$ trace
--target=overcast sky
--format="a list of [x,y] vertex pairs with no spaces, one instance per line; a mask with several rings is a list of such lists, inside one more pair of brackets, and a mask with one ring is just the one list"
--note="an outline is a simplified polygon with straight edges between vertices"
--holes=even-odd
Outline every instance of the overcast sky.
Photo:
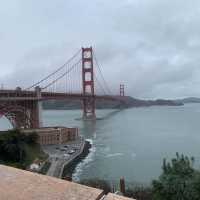
[[58,0],[54,1],[48,0],[1,0],[0,11],[0,82],[6,87],[26,86],[50,72],[65,61],[72,55],[82,46],[93,46],[95,50],[104,75],[113,91],[117,90],[120,83],[126,84],[126,94],[141,98],[174,98],[192,96],[196,96],[200,97],[200,0],[194,0],[90,0],[86,1],[82,0]]

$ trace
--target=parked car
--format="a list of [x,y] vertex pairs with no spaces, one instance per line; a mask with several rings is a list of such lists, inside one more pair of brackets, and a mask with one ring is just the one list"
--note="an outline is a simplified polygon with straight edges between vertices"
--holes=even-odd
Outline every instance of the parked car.
[[76,151],[72,150],[71,150],[67,153],[72,154]]
[[69,157],[71,155],[67,154],[64,154],[64,157]]
[[66,151],[67,150],[63,148],[59,149],[62,151]]

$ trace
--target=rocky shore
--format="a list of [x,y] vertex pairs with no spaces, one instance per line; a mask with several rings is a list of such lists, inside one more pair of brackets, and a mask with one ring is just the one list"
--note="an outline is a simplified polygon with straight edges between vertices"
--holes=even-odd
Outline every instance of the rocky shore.
[[90,142],[89,141],[85,141],[84,149],[83,149],[82,153],[66,165],[65,166],[62,174],[62,178],[72,178],[72,175],[76,167],[82,160],[86,158],[90,151],[90,149],[92,146]]

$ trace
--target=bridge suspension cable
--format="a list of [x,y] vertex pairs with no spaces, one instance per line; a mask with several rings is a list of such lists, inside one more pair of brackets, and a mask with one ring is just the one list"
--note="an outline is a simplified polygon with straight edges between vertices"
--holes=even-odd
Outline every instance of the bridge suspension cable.
[[70,72],[77,66],[79,66],[77,65],[81,62],[81,58],[79,61],[74,64],[64,73],[54,80],[45,86],[41,88],[43,90],[48,88],[49,87],[54,84],[61,79]]
[[[71,93],[75,92],[82,93],[81,74],[81,64],[79,68],[79,65],[82,59],[79,59],[78,55],[80,55],[81,49],[79,49],[76,53],[61,66],[50,74],[39,81],[30,86],[30,87],[26,88],[26,90],[29,90],[37,86],[41,86],[40,87],[44,92],[44,90],[56,92],[60,91],[64,89],[66,94],[66,92]],[[94,51],[93,52],[93,56],[96,68],[94,72],[94,78],[96,83],[95,86],[96,93],[101,93],[105,95],[111,95],[112,93],[106,81],[102,72],[101,67],[98,62],[97,58]],[[59,88],[58,86],[59,83]]]
[[[112,93],[103,75],[101,68],[99,64],[96,56],[94,51],[93,50],[94,59],[98,70],[102,80],[103,80],[103,81],[105,87],[104,92],[105,90],[108,94],[112,94]],[[99,80],[98,82],[100,82]]]
[[106,95],[106,92],[101,83],[98,79],[96,75],[94,73],[94,77],[95,81],[103,92],[104,95]]
[[53,76],[60,71],[73,60],[78,56],[81,51],[81,49],[79,49],[71,58],[66,61],[68,62],[66,62],[56,70],[51,73],[47,76],[42,79],[36,83],[32,85],[25,89],[25,90],[29,90],[37,86],[48,79]]

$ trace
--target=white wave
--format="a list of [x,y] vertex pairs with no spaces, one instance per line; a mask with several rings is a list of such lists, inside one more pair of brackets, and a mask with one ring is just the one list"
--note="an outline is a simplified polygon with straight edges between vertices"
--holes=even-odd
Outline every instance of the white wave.
[[95,140],[97,138],[97,134],[95,130],[93,137]]
[[89,144],[93,145],[92,146],[89,151],[90,151],[86,158],[79,163],[76,167],[73,174],[72,175],[72,180],[76,182],[80,181],[80,177],[83,171],[83,168],[89,163],[93,161],[96,150],[96,148],[93,144],[93,140],[89,139],[85,140],[91,143]]
[[86,139],[86,141],[88,141],[92,146],[93,144],[93,140],[91,139]]
[[114,154],[110,154],[106,155],[107,158],[119,156],[123,156],[125,154],[121,153],[112,153]]
[[134,160],[136,157],[136,153],[132,153],[131,155]]
[[108,147],[106,147],[103,149],[105,153],[106,152],[110,152],[110,147],[106,146]]

